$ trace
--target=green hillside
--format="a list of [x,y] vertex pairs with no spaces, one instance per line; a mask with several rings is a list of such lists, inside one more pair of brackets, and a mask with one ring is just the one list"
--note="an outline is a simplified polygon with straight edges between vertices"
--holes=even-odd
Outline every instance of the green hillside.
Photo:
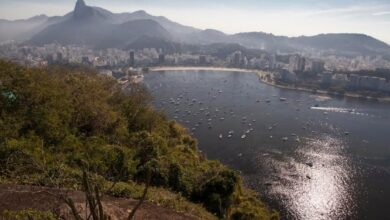
[[4,61],[0,61],[0,183],[7,183],[81,189],[83,170],[87,170],[93,177],[94,182],[100,185],[110,195],[118,197],[140,198],[145,184],[149,180],[152,187],[147,196],[147,200],[182,212],[186,212],[204,219],[222,218],[235,219],[279,219],[278,214],[265,206],[254,193],[244,188],[238,173],[226,167],[219,162],[208,160],[198,151],[197,142],[185,129],[175,122],[167,120],[163,114],[153,109],[150,104],[152,98],[142,86],[135,86],[124,92],[115,81],[86,69],[59,67],[54,66],[46,69],[34,69],[26,68]]

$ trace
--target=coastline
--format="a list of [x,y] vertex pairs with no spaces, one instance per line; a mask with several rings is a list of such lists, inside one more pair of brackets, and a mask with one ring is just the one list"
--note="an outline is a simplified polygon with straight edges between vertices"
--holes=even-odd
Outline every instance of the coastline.
[[[295,90],[300,91],[323,95],[330,96],[328,97],[339,95],[337,94],[330,94],[325,90],[318,90],[314,91],[311,89],[300,87],[280,85],[263,79],[261,78],[268,72],[258,70],[244,69],[240,68],[218,67],[193,66],[169,66],[163,67],[153,67],[149,69],[149,72],[170,71],[181,71],[194,70],[227,71],[235,72],[250,73],[256,73],[260,81],[265,84],[275,87],[283,89]],[[348,98],[363,99],[368,101],[389,102],[390,104],[390,97],[380,97],[376,98],[368,96],[364,96],[354,93],[346,93],[339,96]]]
[[338,96],[346,98],[363,99],[367,101],[388,102],[390,103],[390,97],[378,97],[378,98],[367,96],[363,96],[359,94],[354,93],[334,94],[327,92],[329,91],[323,90],[315,90],[302,87],[280,85],[274,82],[268,81],[263,79],[263,75],[267,73],[263,71],[257,71],[257,75],[258,75],[260,81],[268,85],[283,89],[295,90],[300,91],[323,95],[330,97],[334,96]]
[[218,67],[196,66],[175,66],[171,67],[167,66],[168,67],[152,67],[148,70],[151,72],[166,71],[177,71],[196,70],[202,70],[221,71],[242,72],[249,73],[255,73],[259,71],[257,70],[253,70],[236,68],[222,67]]

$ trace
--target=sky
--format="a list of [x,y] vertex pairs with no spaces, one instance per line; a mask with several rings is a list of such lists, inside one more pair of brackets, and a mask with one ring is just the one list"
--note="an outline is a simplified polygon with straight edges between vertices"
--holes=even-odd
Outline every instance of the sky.
[[[97,6],[107,9],[113,12],[130,12],[138,10],[144,10],[153,15],[164,16],[179,23],[203,29],[217,29],[229,34],[240,32],[260,31],[280,35],[290,36],[313,35],[323,33],[363,33],[377,38],[390,44],[390,0],[197,0],[193,1],[185,0],[84,0],[88,5]],[[0,0],[0,18],[7,19],[18,19],[31,17],[38,14],[55,15],[62,15],[74,9],[75,0]]]

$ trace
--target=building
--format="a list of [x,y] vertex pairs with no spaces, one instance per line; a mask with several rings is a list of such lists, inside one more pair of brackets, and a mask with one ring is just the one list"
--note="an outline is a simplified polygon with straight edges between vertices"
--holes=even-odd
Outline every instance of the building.
[[134,65],[135,67],[135,52],[134,51],[130,51],[129,56],[129,65],[133,67]]
[[248,60],[246,56],[244,56],[241,62],[241,67],[245,67],[245,69],[248,65]]
[[350,82],[348,76],[345,74],[333,74],[332,79],[332,85],[338,85],[345,86],[349,84]]
[[276,58],[275,54],[272,54],[269,58],[269,63],[268,67],[270,70],[274,70],[276,67]]
[[329,72],[324,72],[321,76],[321,84],[327,86],[331,85],[332,81],[332,78],[333,74]]
[[241,66],[242,57],[242,53],[241,51],[237,51],[233,53],[233,58],[231,64],[236,67],[237,67]]
[[279,73],[279,77],[282,82],[288,83],[292,83],[296,82],[297,78],[296,74],[295,73],[290,71],[287,69],[281,69]]
[[292,72],[303,72],[305,69],[306,62],[305,58],[298,55],[291,55],[289,61],[289,71]]
[[159,53],[158,63],[160,64],[164,64],[165,62],[165,55],[161,53],[160,55]]
[[321,73],[325,70],[324,65],[325,67],[325,62],[320,60],[312,60],[310,63],[310,65],[309,70],[314,73]]

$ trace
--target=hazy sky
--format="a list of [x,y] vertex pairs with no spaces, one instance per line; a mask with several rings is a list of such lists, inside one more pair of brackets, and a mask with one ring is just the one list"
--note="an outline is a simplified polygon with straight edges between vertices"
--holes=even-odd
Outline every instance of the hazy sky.
[[[306,35],[312,35],[320,33],[365,33],[390,43],[390,0],[197,0],[193,1],[183,0],[85,0],[88,5],[99,6],[114,12],[129,12],[142,9],[153,15],[161,15],[180,23],[204,29],[209,28],[218,29],[228,33],[252,31],[261,31],[281,35],[293,36]],[[11,19],[27,18],[38,14],[57,15],[62,15],[72,10],[76,0],[0,0],[0,18]]]

